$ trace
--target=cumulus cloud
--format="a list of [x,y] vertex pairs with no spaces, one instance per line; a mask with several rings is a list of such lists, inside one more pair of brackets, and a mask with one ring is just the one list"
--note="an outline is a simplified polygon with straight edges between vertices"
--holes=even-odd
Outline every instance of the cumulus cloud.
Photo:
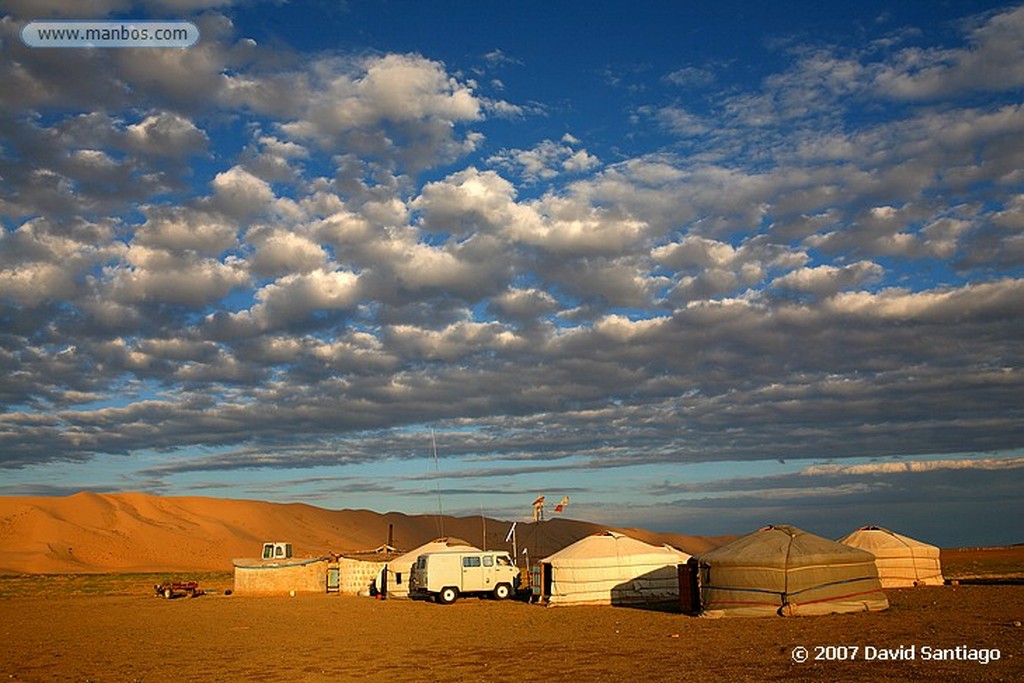
[[512,288],[491,298],[491,307],[501,315],[516,320],[526,321],[557,311],[560,307],[558,301],[546,291],[535,288]]
[[137,244],[127,250],[124,264],[108,266],[104,270],[104,279],[110,296],[116,301],[124,303],[165,302],[201,307],[221,299],[234,289],[249,285],[250,275],[238,259],[230,258],[223,261],[215,258],[205,258],[192,253],[178,254]]
[[516,224],[536,222],[539,218],[528,208],[514,202],[517,192],[513,184],[493,171],[479,171],[475,168],[468,168],[440,181],[428,183],[410,206],[423,214],[422,228],[432,232],[463,236],[473,233],[490,233],[514,230]]
[[211,183],[214,193],[212,205],[227,215],[240,217],[258,213],[267,208],[275,196],[269,184],[241,167],[236,166],[217,174]]
[[147,221],[136,230],[134,243],[180,252],[190,250],[200,254],[212,255],[221,253],[237,245],[237,228],[222,217],[207,211],[159,205],[146,207]]
[[243,327],[255,327],[257,331],[274,330],[291,323],[302,321],[310,312],[344,310],[354,307],[359,299],[359,276],[348,271],[319,269],[305,274],[293,273],[282,277],[259,289],[255,295],[256,303],[251,309],[229,316],[234,323]]
[[326,263],[328,256],[322,246],[305,236],[280,229],[262,229],[256,228],[247,237],[247,242],[257,248],[251,260],[252,269],[258,276],[269,277],[293,273],[308,273],[322,268]]
[[126,130],[129,145],[135,150],[149,154],[179,157],[197,153],[204,150],[209,141],[207,134],[195,126],[193,122],[173,113],[162,112],[150,115],[138,123],[128,126]]
[[843,266],[821,266],[800,268],[774,280],[773,286],[780,289],[820,296],[829,296],[843,290],[862,286],[867,283],[880,281],[883,274],[882,267],[872,262],[862,261],[857,263]]
[[321,58],[299,73],[272,73],[254,76],[237,75],[228,78],[224,96],[227,102],[285,119],[279,129],[289,138],[312,142],[326,150],[340,150],[402,164],[416,170],[432,166],[440,160],[452,160],[475,148],[481,138],[474,132],[458,138],[455,125],[478,120],[481,116],[481,103],[470,87],[449,75],[442,64],[417,55],[391,55],[359,59]]

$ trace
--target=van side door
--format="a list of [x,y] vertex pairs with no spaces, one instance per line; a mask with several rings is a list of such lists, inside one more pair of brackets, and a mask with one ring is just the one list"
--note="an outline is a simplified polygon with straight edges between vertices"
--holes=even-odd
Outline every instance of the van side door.
[[462,592],[471,592],[489,590],[488,583],[485,579],[485,569],[483,566],[483,558],[479,555],[474,554],[462,556]]

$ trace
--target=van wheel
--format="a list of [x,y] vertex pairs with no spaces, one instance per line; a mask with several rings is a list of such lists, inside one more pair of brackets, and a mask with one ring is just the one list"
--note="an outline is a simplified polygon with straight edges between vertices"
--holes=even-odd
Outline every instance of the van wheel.
[[438,593],[438,602],[441,604],[450,604],[456,601],[458,597],[458,590],[453,587],[445,587]]
[[508,584],[502,583],[496,586],[493,591],[493,595],[494,599],[499,600],[504,600],[509,598],[511,594],[511,588]]

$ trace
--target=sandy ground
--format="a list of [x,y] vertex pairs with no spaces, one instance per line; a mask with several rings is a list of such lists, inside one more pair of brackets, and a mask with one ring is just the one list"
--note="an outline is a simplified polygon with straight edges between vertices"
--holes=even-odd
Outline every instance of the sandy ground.
[[[452,605],[325,595],[251,597],[222,595],[232,584],[230,557],[252,554],[262,540],[294,540],[300,552],[376,547],[392,528],[407,547],[433,537],[436,519],[213,499],[162,499],[140,494],[82,494],[58,499],[0,499],[0,580],[0,680],[39,681],[416,681],[543,680],[645,681],[654,679],[716,681],[829,680],[848,681],[1023,681],[1024,673],[1024,585],[960,585],[888,592],[892,608],[885,612],[821,617],[714,620],[669,613],[610,607],[547,608],[522,602],[467,599]],[[943,550],[942,561],[946,577],[1024,577],[1024,546],[995,549]],[[525,531],[520,541],[532,543],[530,557],[542,557],[595,530],[583,522],[552,520]],[[193,578],[217,594],[171,600],[154,597],[154,581]],[[952,654],[1000,657],[988,663],[928,659],[926,648],[952,649]],[[446,532],[474,540],[482,520],[448,518]],[[709,539],[671,535],[665,542],[707,546]],[[491,548],[501,542],[508,525],[490,525]],[[904,660],[880,661],[878,651],[893,650]],[[176,573],[172,575],[130,574],[141,569]],[[795,661],[803,651],[810,661]]]
[[[462,599],[452,605],[327,595],[268,598],[215,595],[167,600],[152,596],[152,576],[124,575],[117,577],[0,577],[0,638],[0,680],[39,681],[348,681],[576,680],[639,681],[662,677],[678,680],[1024,681],[1024,585],[965,585],[888,591],[892,607],[886,612],[818,617],[714,620],[669,613],[612,607],[547,608],[521,602]],[[924,660],[924,647],[999,650],[1000,660],[985,663]],[[867,661],[867,648],[915,647],[913,661]],[[229,588],[230,575],[202,576],[205,588]],[[794,662],[793,653],[800,646],[808,648],[809,662]],[[859,651],[822,648],[856,646]]]

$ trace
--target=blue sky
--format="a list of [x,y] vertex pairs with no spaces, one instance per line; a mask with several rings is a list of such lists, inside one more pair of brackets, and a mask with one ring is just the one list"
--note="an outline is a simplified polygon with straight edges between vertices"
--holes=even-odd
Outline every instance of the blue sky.
[[[62,495],[83,489],[309,502],[331,508],[435,513],[439,490],[445,512],[523,518],[536,494],[572,498],[567,515],[610,524],[695,534],[741,533],[766,523],[792,523],[832,537],[872,522],[945,545],[1024,541],[1024,344],[1024,109],[1024,7],[1010,3],[570,3],[248,2],[179,0],[79,2],[14,0],[0,27],[0,301],[0,495]],[[26,47],[18,33],[28,20],[188,18],[200,28],[201,41],[190,49],[64,50]]]

